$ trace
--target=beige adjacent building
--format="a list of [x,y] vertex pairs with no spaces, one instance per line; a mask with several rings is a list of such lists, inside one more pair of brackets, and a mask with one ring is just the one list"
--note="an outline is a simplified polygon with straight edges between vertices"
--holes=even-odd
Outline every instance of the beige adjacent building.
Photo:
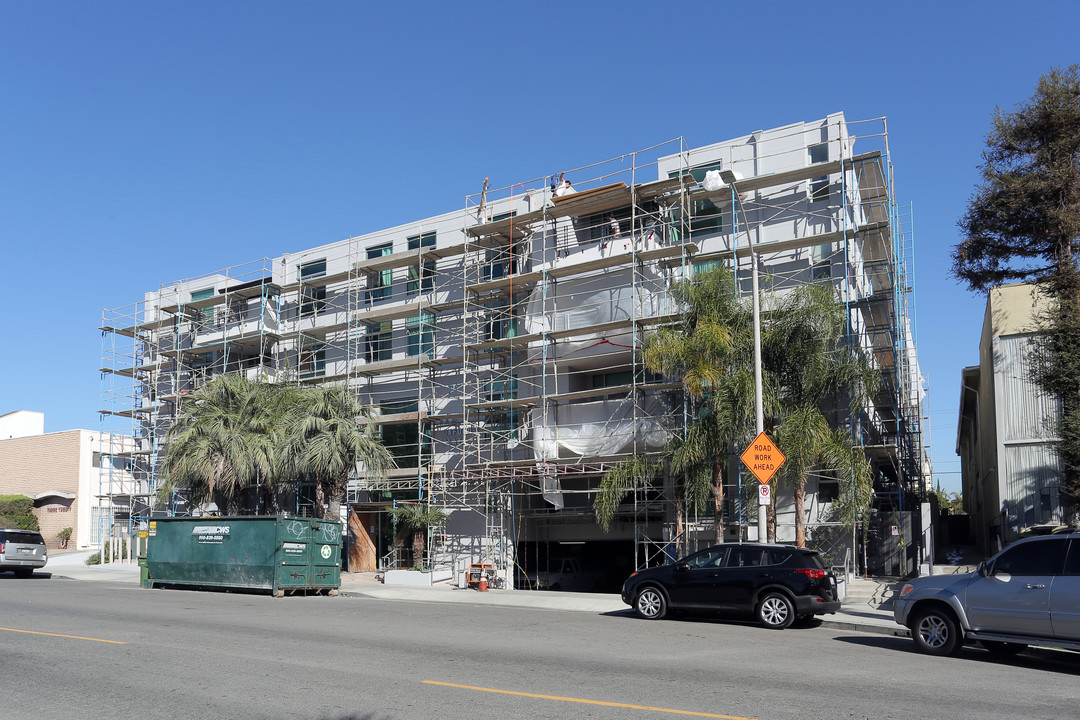
[[99,483],[101,475],[101,433],[82,429],[44,433],[44,414],[30,411],[17,411],[0,416],[0,494],[22,494],[34,499],[35,512],[42,534],[50,548],[58,547],[57,535],[65,528],[73,528],[68,548],[89,548],[97,542],[100,522]]
[[963,368],[956,450],[960,457],[965,507],[972,519],[978,548],[989,554],[1034,526],[1060,523],[1062,516],[1058,494],[1059,464],[1053,448],[1053,419],[1059,411],[1054,400],[1040,391],[1030,379],[1030,355],[1038,314],[1047,308],[1048,299],[1031,284],[1010,284],[989,291],[979,351],[979,365]]

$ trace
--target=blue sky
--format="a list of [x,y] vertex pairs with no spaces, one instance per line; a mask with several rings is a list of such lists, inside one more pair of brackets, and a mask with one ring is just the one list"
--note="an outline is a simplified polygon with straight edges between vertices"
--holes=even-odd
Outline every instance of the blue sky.
[[681,136],[693,147],[842,110],[850,120],[887,116],[899,201],[915,205],[915,283],[920,359],[930,386],[930,427],[935,470],[947,489],[959,489],[959,464],[953,452],[961,367],[975,363],[984,300],[959,287],[948,275],[950,249],[957,240],[956,223],[975,184],[983,141],[995,106],[1010,107],[1030,96],[1038,76],[1052,66],[1077,62],[1080,6],[1070,2],[806,3],[488,3],[228,2],[0,2],[0,246],[3,256],[0,374],[0,414],[19,409],[44,411],[47,431],[98,427],[101,311],[136,302],[158,284],[333,241],[462,207],[488,176],[495,187],[609,158]]

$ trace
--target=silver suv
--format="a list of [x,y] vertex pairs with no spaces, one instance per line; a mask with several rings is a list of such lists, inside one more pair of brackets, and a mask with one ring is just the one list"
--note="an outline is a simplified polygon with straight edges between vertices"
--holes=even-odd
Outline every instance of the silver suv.
[[17,577],[28,577],[32,574],[34,569],[44,567],[47,561],[47,549],[44,541],[40,533],[35,531],[15,529],[0,529],[0,572],[12,569]]
[[1012,655],[1032,644],[1051,644],[1056,647],[1080,650],[1080,532],[1023,539],[1011,545],[980,565],[974,573],[919,578],[905,584],[895,605],[894,616],[897,622],[909,628],[916,646],[921,652],[937,655],[958,654],[963,644],[978,641],[990,652],[1001,655]]

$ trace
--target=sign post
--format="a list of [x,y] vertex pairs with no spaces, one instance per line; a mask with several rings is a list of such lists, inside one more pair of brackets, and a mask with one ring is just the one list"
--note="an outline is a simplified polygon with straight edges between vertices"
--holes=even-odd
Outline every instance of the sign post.
[[740,456],[741,460],[758,480],[760,484],[759,491],[759,542],[765,542],[762,530],[764,523],[760,521],[764,516],[765,508],[771,504],[771,490],[768,484],[771,479],[786,460],[786,456],[777,448],[764,432],[760,432],[757,436]]

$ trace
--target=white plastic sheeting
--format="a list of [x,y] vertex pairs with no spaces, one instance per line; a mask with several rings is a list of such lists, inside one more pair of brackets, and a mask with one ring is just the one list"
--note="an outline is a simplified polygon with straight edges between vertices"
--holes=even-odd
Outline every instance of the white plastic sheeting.
[[[674,304],[666,290],[664,279],[656,268],[645,266],[634,288],[631,268],[623,268],[560,280],[554,297],[545,298],[543,284],[539,285],[532,291],[526,307],[525,327],[528,334],[588,328],[614,322],[651,317],[674,312]],[[627,327],[606,332],[585,333],[560,342],[560,357],[577,350],[595,344],[598,338],[630,336]],[[541,342],[531,350],[534,356],[541,352]]]
[[636,399],[632,396],[623,399],[564,405],[549,409],[545,423],[544,409],[533,409],[531,418],[533,445],[536,459],[543,460],[583,457],[607,457],[632,450],[636,440],[640,451],[653,451],[661,449],[669,436],[663,422],[666,407],[662,399],[657,397],[645,397],[635,421],[634,404]]

